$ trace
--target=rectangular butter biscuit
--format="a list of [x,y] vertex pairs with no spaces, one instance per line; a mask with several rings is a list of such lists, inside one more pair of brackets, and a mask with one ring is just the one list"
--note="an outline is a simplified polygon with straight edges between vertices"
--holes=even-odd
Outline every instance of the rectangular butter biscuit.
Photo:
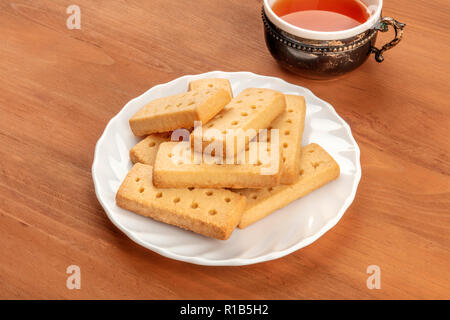
[[239,228],[244,228],[255,222],[260,220],[276,210],[285,206],[297,199],[306,195],[338,177],[340,173],[340,168],[336,161],[323,149],[319,145],[312,143],[303,148],[300,165],[300,172],[298,178],[294,184],[290,185],[282,185],[271,188],[238,190],[239,194],[246,196],[247,200],[247,205],[240,221]]
[[154,133],[172,131],[181,128],[192,128],[194,125],[194,121],[201,121],[205,124],[218,113],[230,102],[231,98],[229,93],[223,89],[201,89],[199,90],[193,90],[188,92],[167,97],[160,98],[152,101],[139,110],[129,121],[130,127],[134,135],[138,136],[142,136]]
[[[275,151],[279,153],[271,158],[270,147],[265,161],[259,161],[259,152],[257,148],[264,146],[255,142],[251,142],[249,150],[253,145],[255,149],[253,165],[249,160],[249,151],[245,151],[245,158],[241,159],[242,164],[237,164],[238,159],[233,159],[232,164],[227,164],[226,159],[222,160],[221,164],[216,164],[215,159],[201,159],[202,155],[198,154],[199,159],[196,163],[194,159],[194,152],[189,143],[184,143],[184,148],[177,142],[165,142],[161,144],[157,153],[154,168],[154,183],[156,187],[173,188],[183,188],[187,187],[206,188],[262,188],[275,186],[279,184],[281,173],[280,150]],[[263,144],[267,148],[267,144]]]
[[206,189],[159,189],[153,186],[152,177],[153,166],[137,163],[132,168],[122,183],[116,195],[116,202],[118,206],[144,216],[210,237],[223,240],[228,239],[239,222],[246,203],[246,198],[228,190]]
[[[300,169],[300,161],[302,146],[302,140],[305,122],[306,108],[305,100],[303,96],[285,95],[286,101],[286,110],[272,122],[269,128],[270,129],[279,129],[279,141],[281,148],[283,165],[281,175],[281,184],[291,184],[295,182],[298,176]],[[267,136],[268,141],[270,141],[271,133],[268,129]]]
[[233,94],[231,85],[228,79],[216,78],[207,78],[209,79],[204,79],[196,80],[189,82],[189,86],[188,89],[189,91],[193,90],[206,89],[210,88],[211,89],[223,89],[227,91],[230,95],[230,97],[233,97]]
[[[277,117],[285,110],[286,104],[285,98],[283,94],[277,91],[269,89],[248,88],[243,91],[237,96],[218,114],[214,118],[201,128],[195,128],[191,136],[191,142],[198,151],[203,150],[212,142],[212,138],[205,133],[209,129],[214,129],[219,133],[219,137],[214,137],[214,141],[223,145],[223,155],[232,156],[242,151],[257,134],[259,129],[264,129],[268,127],[273,120]],[[237,130],[242,129],[241,133],[235,135],[233,149],[229,148],[229,154],[226,153],[227,147],[227,141],[226,134],[229,129]],[[248,129],[253,129],[254,133],[247,135],[245,134]],[[245,141],[243,145],[238,147],[237,140]],[[200,148],[196,145],[195,139],[200,142]]]
[[170,134],[165,135],[159,134],[151,134],[142,140],[133,147],[130,151],[130,158],[133,164],[137,163],[141,163],[149,165],[153,165],[155,161],[158,148],[161,143],[164,142],[170,141]]

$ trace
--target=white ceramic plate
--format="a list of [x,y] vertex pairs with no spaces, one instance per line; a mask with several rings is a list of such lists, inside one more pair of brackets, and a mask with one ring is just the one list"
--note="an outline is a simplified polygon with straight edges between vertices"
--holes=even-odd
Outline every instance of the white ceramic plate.
[[[149,249],[169,258],[202,265],[231,266],[252,264],[279,258],[308,245],[316,240],[336,224],[353,201],[361,175],[359,147],[352,136],[350,127],[335,111],[331,105],[315,96],[311,91],[302,87],[290,84],[278,78],[262,76],[247,72],[222,72],[216,71],[198,75],[181,77],[168,83],[155,86],[140,96],[130,101],[108,124],[96,146],[92,171],[97,197],[112,222],[135,242]],[[132,166],[129,156],[129,151],[139,140],[133,136],[128,123],[129,118],[143,106],[153,99],[186,91],[190,80],[217,77],[230,79],[235,96],[244,89],[249,87],[268,88],[278,90],[286,94],[294,94],[306,96],[307,110],[303,144],[317,143],[327,150],[340,165],[341,173],[339,178],[243,230],[236,229],[228,240],[224,241],[209,238],[146,218],[120,208],[115,204],[115,194],[127,173]]]

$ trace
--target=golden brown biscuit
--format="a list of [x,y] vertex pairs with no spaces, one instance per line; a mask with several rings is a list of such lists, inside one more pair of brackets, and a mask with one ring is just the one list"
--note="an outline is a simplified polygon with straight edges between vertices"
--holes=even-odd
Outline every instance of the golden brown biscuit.
[[206,236],[224,240],[228,238],[239,222],[245,206],[246,198],[227,190],[211,189],[159,189],[154,187],[152,181],[152,166],[137,163],[132,168],[122,183],[116,195],[116,202],[119,207],[156,220],[180,227]]
[[[213,141],[211,136],[206,135],[207,129],[215,129],[219,133],[219,137],[214,137],[214,141],[222,144],[224,155],[227,149],[227,134],[229,137],[229,128],[235,131],[241,129],[243,132],[237,134],[234,138],[234,144],[233,148],[229,147],[229,154],[226,155],[231,157],[243,150],[254,137],[258,134],[258,130],[267,128],[273,120],[285,110],[286,104],[285,98],[283,94],[277,91],[269,89],[262,89],[251,88],[246,89],[237,96],[218,114],[209,122],[201,128],[195,128],[191,136],[191,142],[199,152],[199,147],[195,145],[196,141],[200,142],[200,147],[203,150]],[[246,135],[248,129],[252,129],[253,133]],[[238,140],[244,141],[238,148]]]
[[159,132],[166,132],[181,128],[192,128],[194,125],[194,121],[201,121],[205,123],[215,116],[218,113],[230,102],[231,98],[228,92],[222,89],[202,89],[153,100],[137,112],[129,121],[132,132],[137,136],[142,136]]
[[130,158],[133,164],[137,163],[141,163],[149,165],[153,165],[155,161],[157,152],[160,144],[163,142],[170,141],[170,136],[168,135],[153,134],[148,136],[135,145],[130,151]]
[[257,221],[265,217],[276,210],[285,206],[295,200],[308,194],[314,190],[337,178],[340,174],[340,170],[339,166],[336,162],[326,151],[316,144],[311,144],[303,148],[300,166],[300,173],[296,182],[291,185],[282,185],[271,188],[237,190],[239,194],[246,196],[247,200],[247,205],[243,215],[239,224],[239,228],[244,228]]
[[194,90],[212,88],[219,89],[223,89],[227,91],[230,95],[230,97],[234,97],[233,96],[231,85],[228,79],[216,78],[209,78],[207,79],[203,79],[191,81],[188,88],[189,91]]
[[209,188],[259,188],[275,186],[279,184],[281,173],[281,162],[279,149],[277,155],[271,156],[271,151],[267,153],[267,157],[264,161],[260,161],[259,152],[256,148],[267,145],[251,141],[250,148],[255,147],[254,157],[254,161],[250,162],[249,151],[245,151],[245,158],[242,159],[242,164],[236,164],[238,159],[234,159],[227,164],[225,159],[217,165],[213,158],[201,158],[202,155],[198,153],[198,162],[195,161],[194,154],[189,144],[185,142],[184,147],[180,144],[176,142],[163,142],[160,145],[156,158],[154,168],[154,183],[156,187],[173,188],[184,188],[188,187]]
[[[281,148],[283,165],[281,175],[281,184],[291,184],[296,181],[300,168],[300,161],[302,145],[301,144],[303,135],[305,120],[306,108],[304,96],[286,95],[286,110],[272,122],[269,128],[279,130],[279,141]],[[268,129],[267,139],[270,139],[271,133]]]

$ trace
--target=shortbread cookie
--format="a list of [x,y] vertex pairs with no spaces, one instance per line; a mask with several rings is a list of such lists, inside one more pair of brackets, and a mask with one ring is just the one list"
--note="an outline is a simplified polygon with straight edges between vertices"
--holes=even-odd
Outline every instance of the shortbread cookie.
[[[301,145],[304,128],[306,108],[304,96],[286,95],[286,110],[270,124],[269,129],[277,129],[279,130],[279,141],[282,153],[282,161],[283,163],[281,175],[281,184],[291,184],[296,181],[300,168],[300,161],[302,145]],[[267,139],[269,140],[271,136],[270,130],[267,131]]]
[[156,158],[156,154],[160,144],[164,142],[170,141],[170,136],[168,137],[163,135],[157,134],[153,134],[148,136],[135,145],[130,151],[130,158],[133,163],[141,163],[149,165],[153,165]]
[[239,228],[244,228],[257,221],[265,217],[276,210],[285,206],[291,202],[310,193],[314,190],[335,179],[339,176],[340,172],[339,166],[336,162],[326,151],[316,144],[311,144],[303,148],[300,166],[300,172],[297,181],[291,185],[282,185],[271,188],[236,190],[240,194],[246,196],[247,200],[247,205],[243,215],[239,224]]
[[189,82],[189,86],[188,91],[195,90],[212,88],[219,89],[223,89],[227,91],[230,95],[232,98],[233,96],[231,85],[228,79],[216,78],[210,78],[206,79],[202,79]]
[[230,237],[232,232],[238,224],[245,206],[246,198],[227,190],[207,189],[159,189],[154,187],[152,181],[152,166],[137,163],[129,172],[119,189],[116,196],[116,202],[118,206],[144,216],[189,230],[206,236],[224,240]]
[[[284,111],[286,106],[285,98],[283,94],[277,91],[269,89],[262,89],[250,88],[244,90],[237,96],[218,114],[209,122],[201,128],[195,128],[191,136],[191,142],[198,152],[200,148],[204,149],[213,141],[212,137],[207,135],[208,129],[214,129],[219,135],[213,139],[222,145],[224,154],[226,155],[227,145],[230,141],[225,135],[230,136],[230,128],[234,131],[241,129],[230,142],[234,142],[233,148],[228,147],[228,151],[227,156],[231,156],[243,150],[247,145],[256,135],[259,129],[264,129],[268,127],[272,121]],[[238,145],[237,140],[243,141]]]
[[[180,144],[176,142],[165,142],[160,145],[156,158],[154,168],[154,183],[156,187],[173,188],[193,187],[204,188],[255,188],[272,187],[279,184],[281,173],[280,149],[276,150],[277,154],[272,154],[271,150],[267,151],[267,145],[255,142],[251,142],[249,150],[242,154],[243,158],[236,158],[229,162],[218,155],[214,154],[214,157],[208,157],[205,155],[202,161],[202,154],[198,153],[195,155],[191,147],[189,143]],[[259,157],[259,147],[265,147],[267,157]],[[241,164],[237,164],[239,159]],[[196,156],[200,158],[195,159]]]
[[211,119],[224,108],[224,106],[230,102],[231,98],[228,92],[223,89],[201,89],[199,90],[193,90],[186,93],[179,94],[154,100],[149,103],[136,113],[129,121],[132,132],[137,136],[141,136],[157,132],[165,132],[174,130],[180,128],[192,128],[196,120],[205,123]]

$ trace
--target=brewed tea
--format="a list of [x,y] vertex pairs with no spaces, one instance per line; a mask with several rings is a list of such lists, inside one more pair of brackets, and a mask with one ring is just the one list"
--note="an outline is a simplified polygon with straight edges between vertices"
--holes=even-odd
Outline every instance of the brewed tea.
[[367,6],[359,0],[277,0],[272,7],[273,11],[282,19],[291,24],[298,27],[315,31],[339,31],[349,29],[357,26],[367,21],[370,15]]

